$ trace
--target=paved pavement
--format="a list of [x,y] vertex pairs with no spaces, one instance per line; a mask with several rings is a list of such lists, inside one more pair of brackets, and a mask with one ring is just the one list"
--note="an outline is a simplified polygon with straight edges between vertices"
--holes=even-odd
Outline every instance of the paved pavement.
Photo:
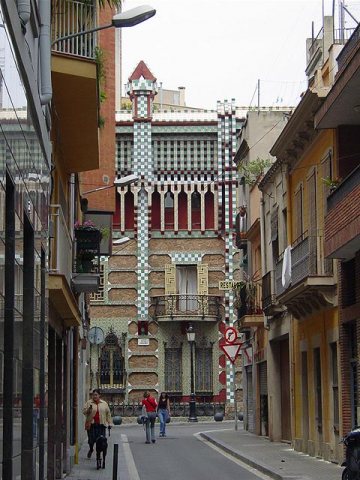
[[271,442],[267,439],[250,433],[244,430],[240,426],[237,432],[234,428],[227,430],[208,431],[200,434],[200,435],[223,450],[247,464],[274,479],[279,480],[340,480],[343,468],[335,464],[294,451],[288,444],[275,442]]
[[[239,429],[235,431],[233,422],[226,422],[221,423],[222,428],[212,429],[215,423],[199,424],[199,431],[202,438],[216,445],[217,447],[240,460],[251,467],[276,480],[340,480],[343,469],[339,466],[292,450],[289,445],[283,443],[271,442],[266,438],[257,436],[244,430],[239,422]],[[119,444],[118,479],[125,480],[139,480],[126,435],[122,435],[122,426],[114,426],[111,432],[111,441],[106,460],[106,470],[96,470],[95,452],[91,459],[87,459],[88,446],[85,442],[79,452],[79,464],[74,466],[68,480],[103,480],[113,478],[113,458],[114,444]],[[202,480],[200,479],[188,479],[192,480]]]

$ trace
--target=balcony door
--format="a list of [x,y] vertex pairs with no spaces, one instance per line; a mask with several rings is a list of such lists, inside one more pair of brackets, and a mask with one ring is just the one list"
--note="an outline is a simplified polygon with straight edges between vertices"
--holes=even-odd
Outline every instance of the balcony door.
[[179,296],[179,305],[178,307],[180,311],[189,312],[194,312],[198,310],[198,304],[197,297],[198,293],[197,280],[197,265],[178,265],[176,268],[176,278],[177,292]]

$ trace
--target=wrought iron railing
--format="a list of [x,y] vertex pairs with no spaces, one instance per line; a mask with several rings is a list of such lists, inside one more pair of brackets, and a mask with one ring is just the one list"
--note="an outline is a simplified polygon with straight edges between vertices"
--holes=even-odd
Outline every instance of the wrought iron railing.
[[274,292],[275,290],[275,272],[273,271],[269,271],[269,272],[265,274],[262,278],[262,307],[264,311],[273,305],[274,305],[276,297]]
[[262,306],[262,287],[261,283],[249,282],[242,284],[236,294],[236,304],[238,311],[238,319],[246,315],[260,315],[263,313]]
[[[327,276],[332,275],[332,263],[327,261],[324,256],[323,245],[323,235],[308,235],[307,230],[292,244],[291,257],[291,285],[293,286],[310,276]],[[285,290],[282,284],[282,275],[283,257],[280,257],[276,265],[275,276],[275,280],[276,296],[281,295]]]
[[69,0],[52,0],[53,13],[52,16],[52,49],[58,52],[91,59],[95,59],[96,33],[91,33],[64,40],[57,40],[66,36],[90,30],[97,27],[95,2],[88,2]]
[[168,316],[172,317],[177,316],[198,316],[202,317],[209,316],[220,318],[220,297],[207,295],[173,294],[174,295],[157,296],[152,298],[155,310],[154,313],[155,317]]
[[[108,403],[111,411],[112,416],[133,417],[137,417],[141,415],[142,405],[135,403],[131,404],[117,403]],[[225,413],[225,403],[218,402],[216,403],[200,401],[196,403],[196,412],[197,416],[206,416],[211,417],[215,415],[215,413]],[[189,402],[176,402],[170,401],[171,417],[189,417]]]

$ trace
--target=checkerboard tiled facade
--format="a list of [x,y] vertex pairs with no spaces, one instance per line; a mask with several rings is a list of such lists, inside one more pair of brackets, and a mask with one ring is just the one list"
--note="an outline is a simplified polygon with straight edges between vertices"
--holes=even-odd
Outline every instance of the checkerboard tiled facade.
[[[132,113],[117,113],[115,170],[119,176],[134,173],[140,178],[136,185],[118,188],[119,208],[118,226],[113,233],[115,237],[128,236],[133,240],[130,245],[119,248],[115,260],[110,259],[103,270],[109,291],[92,304],[95,308],[103,306],[106,313],[99,321],[106,329],[114,328],[123,339],[126,334],[125,361],[127,380],[124,401],[139,400],[144,389],[150,388],[155,393],[165,388],[166,349],[172,347],[181,351],[182,398],[185,402],[190,392],[190,363],[189,348],[184,329],[188,322],[160,321],[154,314],[153,298],[159,295],[167,295],[167,280],[176,293],[176,269],[186,265],[197,267],[198,292],[220,297],[221,324],[231,325],[235,322],[232,292],[219,290],[219,280],[230,280],[235,277],[232,262],[234,253],[233,232],[236,208],[236,176],[232,161],[235,152],[236,134],[241,126],[242,120],[237,113],[234,101],[218,103],[216,111],[187,111],[161,112],[153,110],[153,99],[157,92],[156,80],[142,61],[130,78],[127,90],[132,101]],[[223,329],[218,322],[201,321],[189,315],[187,319],[195,324],[198,348],[212,351],[211,400],[233,403],[234,373],[219,347]],[[143,320],[149,320],[148,346],[141,345],[137,324]],[[166,217],[165,196],[171,193],[175,215],[170,229]],[[193,193],[198,195],[200,207],[196,227],[192,218]],[[133,228],[126,218],[128,211],[126,199],[130,194],[133,199]],[[153,213],[156,194],[159,199],[160,224],[155,226]],[[135,285],[136,293],[133,300],[127,297]],[[151,364],[141,359],[153,357]],[[157,366],[143,368],[149,364]]]

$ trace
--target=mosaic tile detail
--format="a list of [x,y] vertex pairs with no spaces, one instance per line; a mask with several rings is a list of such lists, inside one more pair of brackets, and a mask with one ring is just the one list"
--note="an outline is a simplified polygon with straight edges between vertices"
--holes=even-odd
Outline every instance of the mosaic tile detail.
[[149,242],[148,219],[148,196],[146,191],[143,187],[139,192],[138,197],[137,223],[138,239],[138,261],[137,265],[138,287],[138,318],[148,318],[149,299],[148,292],[149,288],[148,281],[149,274],[148,253],[149,247],[148,242]]
[[202,254],[196,253],[182,252],[178,252],[180,253],[171,253],[171,258],[173,263],[178,264],[183,264],[187,263],[196,264],[201,263]]

